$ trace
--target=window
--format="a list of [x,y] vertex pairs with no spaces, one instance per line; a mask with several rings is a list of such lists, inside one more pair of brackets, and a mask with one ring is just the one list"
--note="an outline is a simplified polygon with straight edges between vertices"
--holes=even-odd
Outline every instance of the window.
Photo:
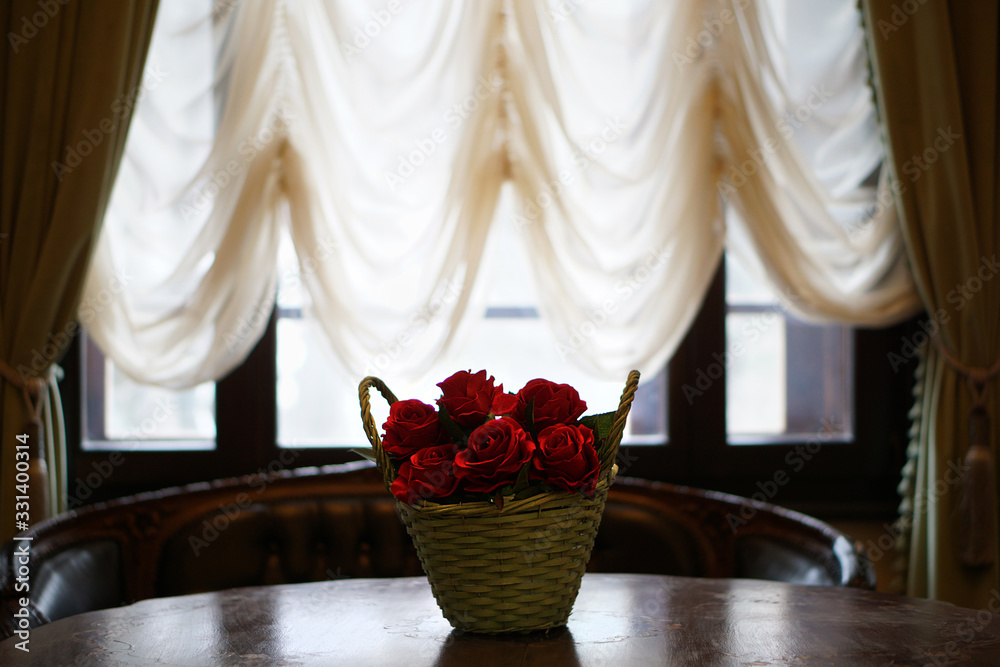
[[[912,373],[902,368],[893,373],[885,358],[913,323],[878,331],[806,324],[786,315],[779,300],[729,257],[720,267],[698,317],[667,369],[643,384],[634,404],[621,467],[626,474],[750,495],[763,491],[769,500],[823,515],[891,513],[896,502],[895,487],[903,456]],[[72,451],[70,495],[73,504],[212,478],[358,459],[348,448],[367,445],[361,429],[354,380],[341,377],[316,324],[303,317],[304,296],[293,289],[282,291],[264,337],[244,364],[220,382],[177,392],[137,385],[117,372],[85,338],[66,361],[68,378],[66,394],[70,438],[81,444]],[[519,357],[521,377],[508,360],[500,369],[490,361],[509,358],[515,336],[538,340],[544,325],[531,299],[528,284],[499,281],[480,322],[482,332],[462,363],[442,362],[436,376],[464,367],[487,368],[512,390],[538,374],[573,383],[594,406],[615,406],[622,386],[539,371],[540,365],[559,358],[551,347]],[[515,256],[510,233],[495,244],[505,256]],[[431,381],[421,388],[423,400],[433,400],[436,389]],[[391,384],[392,368],[374,370]],[[393,389],[401,396],[417,395],[403,386]]]

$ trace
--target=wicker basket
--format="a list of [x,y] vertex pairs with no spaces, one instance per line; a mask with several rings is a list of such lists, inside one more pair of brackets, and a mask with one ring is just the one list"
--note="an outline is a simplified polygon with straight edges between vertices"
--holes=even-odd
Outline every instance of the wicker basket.
[[[634,370],[629,374],[606,446],[601,449],[601,471],[594,496],[590,500],[578,493],[550,492],[519,500],[507,499],[501,510],[490,501],[444,504],[420,500],[415,507],[396,500],[396,507],[414,544],[436,600],[446,619],[457,629],[485,633],[528,632],[565,626],[578,591],[601,519],[609,487],[618,469],[614,462],[640,374]],[[363,424],[388,489],[396,474],[391,460],[382,448],[377,426],[370,411],[370,388],[376,388],[391,406],[397,399],[381,380],[370,376],[360,383],[359,394]]]

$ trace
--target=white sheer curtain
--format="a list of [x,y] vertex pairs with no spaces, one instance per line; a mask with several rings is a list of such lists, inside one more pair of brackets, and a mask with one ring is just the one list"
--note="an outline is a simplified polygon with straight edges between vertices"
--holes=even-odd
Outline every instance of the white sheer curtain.
[[783,297],[781,301],[802,318],[884,326],[915,314],[921,307],[907,266],[886,168],[882,170],[883,150],[872,91],[868,85],[869,66],[857,3],[822,0],[772,0],[763,4],[726,0],[725,4],[734,11],[746,4],[739,29],[725,30],[717,54],[721,66],[719,120],[725,167],[719,189],[729,204],[729,247],[771,282]]
[[702,26],[703,2],[584,3],[567,15],[557,4],[514,3],[510,39],[512,95],[517,122],[510,134],[514,181],[524,202],[519,220],[532,257],[543,311],[562,347],[573,352],[571,359],[599,377],[619,378],[636,366],[650,377],[665,364],[695,315],[722,253],[724,236],[715,184],[713,70],[705,57],[682,68],[675,65],[671,54]]
[[[87,327],[107,355],[136,380],[182,388],[222,376],[244,358],[263,330],[278,281],[299,279],[276,272],[277,238],[287,220],[313,310],[346,368],[357,376],[389,344],[397,351],[393,375],[416,374],[451,345],[466,318],[480,314],[473,289],[501,185],[510,179],[520,200],[514,218],[532,258],[533,277],[555,338],[572,359],[593,374],[618,380],[628,368],[660,369],[688,328],[727,240],[724,199],[731,202],[730,239],[735,248],[754,259],[802,314],[873,324],[896,322],[917,307],[891,207],[876,207],[876,189],[865,184],[882,159],[882,148],[869,94],[860,26],[854,2],[822,3],[826,19],[781,2],[530,2],[526,0],[387,2],[305,0],[237,3],[163,2],[149,58],[172,64],[162,84],[140,101],[84,301],[117,272],[125,276],[123,292],[105,301]],[[779,120],[806,104],[810,111],[801,131],[782,132]],[[737,185],[732,176],[749,154],[756,169]],[[807,105],[815,85],[832,92],[814,109]],[[751,154],[774,139],[758,164]]]

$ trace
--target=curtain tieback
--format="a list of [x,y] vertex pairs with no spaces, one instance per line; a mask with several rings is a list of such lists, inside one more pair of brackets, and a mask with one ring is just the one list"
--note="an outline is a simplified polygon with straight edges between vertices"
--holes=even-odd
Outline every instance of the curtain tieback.
[[997,497],[994,454],[989,440],[990,428],[990,418],[986,402],[988,382],[1000,374],[1000,359],[989,368],[973,367],[964,364],[947,348],[939,335],[933,337],[936,347],[950,368],[957,374],[966,378],[972,399],[972,405],[969,411],[969,439],[965,454],[961,484],[961,495],[958,509],[960,516],[959,561],[966,567],[980,567],[992,565],[996,559]]
[[[51,500],[55,491],[45,455],[54,453],[54,447],[51,418],[47,418],[48,428],[42,431],[42,414],[45,407],[51,408],[50,386],[58,399],[59,389],[56,380],[59,367],[55,364],[50,365],[45,377],[23,377],[6,362],[0,358],[0,374],[8,382],[21,390],[28,416],[21,433],[27,436],[28,453],[27,470],[18,469],[18,475],[26,471],[28,475],[27,486],[31,501],[32,524],[51,516]],[[42,440],[44,434],[48,440]]]
[[24,378],[4,361],[0,358],[0,375],[10,383],[20,389],[29,415],[29,421],[40,425],[43,405],[43,394],[48,384],[45,378],[39,377],[32,377]]

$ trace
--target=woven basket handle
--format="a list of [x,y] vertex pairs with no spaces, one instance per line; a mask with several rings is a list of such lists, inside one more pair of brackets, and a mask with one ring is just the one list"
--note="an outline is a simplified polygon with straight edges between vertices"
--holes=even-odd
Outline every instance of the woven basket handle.
[[621,397],[619,406],[614,416],[612,428],[608,436],[609,446],[605,448],[600,460],[600,467],[602,476],[608,473],[615,461],[633,399],[639,382],[640,374],[638,370],[632,370],[629,374]]
[[382,471],[386,490],[390,488],[392,482],[396,475],[393,465],[388,455],[383,450],[378,428],[371,413],[370,396],[370,389],[376,388],[390,406],[399,400],[396,397],[382,380],[376,377],[368,376],[363,379],[359,386],[359,399],[364,430],[372,446],[378,467]]

